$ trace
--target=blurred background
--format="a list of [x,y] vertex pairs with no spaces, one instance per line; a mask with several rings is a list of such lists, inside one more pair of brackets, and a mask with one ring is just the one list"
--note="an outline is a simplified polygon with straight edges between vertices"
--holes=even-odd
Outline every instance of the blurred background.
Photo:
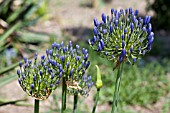
[[[97,107],[97,113],[110,113],[112,101],[112,96],[114,89],[115,77],[116,73],[112,71],[114,64],[103,58],[98,57],[96,53],[90,49],[87,43],[87,39],[93,37],[93,19],[96,18],[100,20],[102,12],[110,16],[110,9],[113,8],[118,10],[122,8],[123,9],[131,7],[139,10],[139,15],[143,17],[147,15],[153,16],[151,22],[154,29],[155,37],[154,43],[151,52],[142,59],[137,62],[137,64],[132,66],[128,64],[125,65],[123,72],[120,91],[120,99],[118,111],[120,113],[170,113],[170,45],[170,0],[95,0],[0,0],[0,113],[15,113],[19,112],[29,113],[33,112],[33,104],[34,102],[32,98],[27,96],[25,92],[22,91],[17,81],[16,69],[18,68],[18,62],[22,60],[25,57],[32,58],[36,51],[40,56],[48,48],[49,48],[54,41],[58,42],[65,41],[66,43],[70,40],[72,40],[74,44],[78,44],[89,50],[91,65],[88,73],[93,76],[93,80],[96,81],[96,72],[95,67],[96,63],[100,67],[103,81],[103,86],[100,97],[99,104]],[[57,113],[60,111],[61,93],[61,89],[57,88],[55,92],[50,96],[48,100],[41,101],[40,106],[40,113]],[[96,91],[95,87],[94,87],[87,98],[81,97],[78,106],[78,113],[90,113]],[[69,113],[72,108],[72,104],[73,100],[71,96],[68,96],[68,113]]]

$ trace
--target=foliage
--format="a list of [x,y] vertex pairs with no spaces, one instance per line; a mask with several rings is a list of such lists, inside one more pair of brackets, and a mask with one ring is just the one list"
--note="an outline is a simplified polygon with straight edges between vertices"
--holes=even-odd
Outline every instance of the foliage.
[[[166,73],[170,71],[168,68],[168,67],[170,64],[170,62],[169,61],[167,65],[165,60],[161,65],[158,61],[154,61],[150,63],[146,63],[145,61],[142,61],[137,64],[139,65],[134,65],[133,67],[129,67],[129,65],[125,65],[122,77],[122,80],[120,93],[121,97],[120,96],[120,101],[126,103],[126,104],[137,105],[147,106],[149,104],[153,104],[157,102],[161,97],[166,95],[169,91],[170,86],[169,85],[169,81],[167,80]],[[114,79],[115,73],[105,72],[103,74],[103,80],[105,89],[102,93],[103,96],[100,98],[104,101],[106,101],[111,102],[112,98],[110,98],[111,95],[114,89],[113,85],[109,83],[115,83]],[[113,79],[109,79],[112,75]]]
[[170,29],[170,21],[166,21],[169,20],[170,16],[170,1],[168,0],[154,0],[154,2],[152,3],[148,2],[148,5],[147,10],[153,10],[155,14],[153,18],[154,22],[153,21],[155,28],[160,29],[166,29],[166,30]]

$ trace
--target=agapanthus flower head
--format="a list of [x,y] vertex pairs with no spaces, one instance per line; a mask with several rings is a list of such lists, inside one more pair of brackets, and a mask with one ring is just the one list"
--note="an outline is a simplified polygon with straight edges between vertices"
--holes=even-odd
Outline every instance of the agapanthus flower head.
[[74,47],[71,41],[70,41],[68,45],[65,46],[63,42],[60,44],[55,42],[52,46],[50,50],[47,51],[52,51],[52,54],[47,54],[49,65],[49,66],[55,70],[52,71],[57,71],[61,73],[63,78],[67,79],[66,80],[67,90],[69,94],[76,94],[74,93],[80,94],[87,97],[88,93],[93,85],[93,83],[91,79],[86,80],[88,79],[85,78],[91,77],[86,74],[86,71],[90,64],[90,61],[88,61],[88,50],[84,48],[81,50],[79,45],[77,45]]
[[[51,92],[55,90],[59,84],[59,82],[61,78],[61,76],[59,76],[59,72],[55,71],[51,68],[49,66],[49,64],[44,55],[42,57],[41,55],[40,61],[37,61],[37,59],[38,55],[36,54],[35,53],[34,62],[33,64],[32,61],[27,59],[28,58],[24,58],[25,64],[19,63],[20,69],[17,70],[18,78],[19,76],[18,81],[23,90],[30,96],[31,96],[39,100],[43,100],[48,98],[51,93]],[[50,70],[50,73],[49,71]]]
[[120,11],[114,10],[116,9],[111,9],[111,17],[107,16],[103,13],[101,17],[102,17],[102,21],[100,23],[95,17],[94,22],[94,37],[88,41],[91,47],[96,51],[103,57],[105,57],[109,60],[111,60],[115,62],[123,62],[127,60],[131,63],[133,64],[137,59],[141,57],[147,52],[151,50],[152,44],[154,40],[154,34],[152,31],[152,26],[150,22],[151,17],[150,16],[146,16],[146,17],[142,19],[142,18],[138,16],[139,11],[137,10],[132,10],[132,8],[131,8],[123,10],[122,8]]

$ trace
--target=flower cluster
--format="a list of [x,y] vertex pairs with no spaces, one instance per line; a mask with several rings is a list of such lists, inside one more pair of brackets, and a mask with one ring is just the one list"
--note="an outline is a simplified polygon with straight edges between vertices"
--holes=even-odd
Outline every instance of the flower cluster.
[[24,64],[21,62],[19,63],[20,69],[17,70],[18,78],[19,76],[18,81],[23,90],[27,92],[27,94],[33,97],[34,97],[39,100],[43,100],[48,98],[52,91],[54,91],[58,85],[62,76],[57,72],[51,70],[54,70],[50,68],[48,62],[43,54],[43,56],[41,56],[41,61],[37,61],[38,54],[35,54],[34,59],[34,63],[26,58],[24,58]]
[[146,16],[145,18],[138,17],[138,10],[133,11],[132,8],[131,8],[123,10],[123,8],[119,11],[112,9],[111,10],[111,17],[107,16],[103,13],[102,16],[102,22],[98,22],[98,21],[95,17],[94,22],[94,37],[90,40],[89,38],[89,43],[92,48],[96,51],[103,57],[107,57],[108,60],[111,60],[115,62],[122,62],[128,60],[131,64],[133,61],[133,63],[147,52],[151,50],[151,48],[154,38],[154,34],[152,31],[152,26],[150,22],[151,17],[150,16]]
[[24,58],[24,64],[21,62],[19,63],[20,69],[17,70],[18,78],[19,76],[18,81],[23,90],[27,92],[27,94],[36,98],[36,99],[43,100],[48,98],[51,93],[51,92],[55,90],[59,84],[62,78],[65,78],[66,82],[67,88],[68,93],[73,94],[78,94],[78,93],[82,95],[87,96],[93,84],[91,77],[92,76],[89,76],[85,73],[90,64],[90,61],[88,61],[88,50],[84,48],[81,50],[78,44],[74,49],[70,40],[69,45],[65,46],[63,42],[60,44],[56,43],[52,44],[52,48],[50,50],[46,49],[46,57],[45,55],[41,56],[41,60],[37,62],[37,54],[35,54],[34,59],[34,63],[26,58]]
[[59,44],[55,42],[49,51],[47,48],[46,53],[48,57],[48,60],[52,69],[54,69],[55,72],[59,72],[66,80],[67,89],[68,93],[72,94],[79,93],[79,94],[87,96],[88,94],[88,93],[93,85],[93,83],[91,79],[91,76],[89,76],[85,73],[90,64],[90,61],[88,61],[88,50],[84,48],[81,50],[79,45],[75,45],[77,46],[74,48],[73,48],[72,44],[71,40],[68,45],[64,46],[64,43]]

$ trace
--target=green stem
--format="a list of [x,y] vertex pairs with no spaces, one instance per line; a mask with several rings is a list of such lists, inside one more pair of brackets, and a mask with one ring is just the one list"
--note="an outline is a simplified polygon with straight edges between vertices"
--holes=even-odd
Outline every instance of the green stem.
[[78,98],[78,94],[74,94],[74,102],[73,113],[77,113],[77,106]]
[[39,100],[35,99],[34,112],[35,113],[39,113]]
[[97,94],[95,100],[95,102],[93,108],[92,113],[95,113],[96,108],[99,98],[100,88],[97,89]]
[[113,97],[112,109],[111,113],[116,113],[117,105],[118,107],[119,93],[120,85],[121,79],[121,75],[123,67],[123,63],[120,63],[118,67],[117,77],[116,80],[115,89]]
[[66,79],[67,78],[63,77],[62,86],[62,108],[61,112],[63,113],[66,108],[66,92],[67,88],[66,83]]

